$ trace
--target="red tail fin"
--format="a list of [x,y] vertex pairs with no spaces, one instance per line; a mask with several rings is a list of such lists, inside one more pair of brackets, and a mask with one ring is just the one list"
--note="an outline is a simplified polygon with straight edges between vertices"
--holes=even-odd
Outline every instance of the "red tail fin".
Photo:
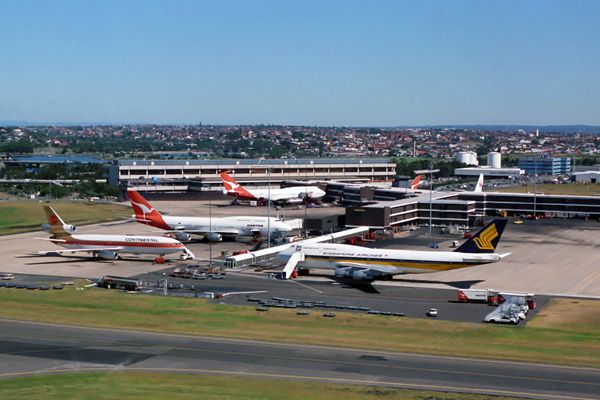
[[224,193],[231,196],[237,196],[242,198],[251,199],[256,199],[254,195],[253,195],[245,189],[240,186],[234,179],[225,172],[221,172],[220,175],[225,188]]
[[413,181],[410,185],[410,188],[413,189],[417,189],[420,182],[421,176],[422,175],[418,175]]
[[164,221],[161,214],[148,203],[138,192],[130,189],[127,193],[135,213],[135,218],[138,222],[146,224],[157,227],[163,229],[171,229]]

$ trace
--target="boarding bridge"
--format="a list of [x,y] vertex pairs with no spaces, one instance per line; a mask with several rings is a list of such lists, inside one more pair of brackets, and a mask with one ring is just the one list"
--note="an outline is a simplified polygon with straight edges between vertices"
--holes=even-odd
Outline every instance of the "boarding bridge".
[[291,277],[292,273],[296,267],[297,264],[305,260],[305,256],[304,253],[300,252],[296,252],[294,253],[293,253],[285,266],[283,270],[283,277],[284,279],[288,279]]
[[[225,258],[222,265],[224,269],[241,268],[275,259],[279,253],[287,249],[295,243],[286,244],[265,249],[263,249]],[[370,231],[368,227],[358,227],[334,233],[312,238],[296,241],[304,244],[315,243],[337,243],[342,242],[349,238],[366,234]]]

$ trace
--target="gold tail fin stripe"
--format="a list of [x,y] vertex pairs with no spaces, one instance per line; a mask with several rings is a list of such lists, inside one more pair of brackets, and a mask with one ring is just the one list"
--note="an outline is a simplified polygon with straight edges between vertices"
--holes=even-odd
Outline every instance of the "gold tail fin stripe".
[[474,238],[474,241],[479,249],[486,250],[495,250],[491,242],[498,236],[498,233],[495,224],[484,230],[478,238]]

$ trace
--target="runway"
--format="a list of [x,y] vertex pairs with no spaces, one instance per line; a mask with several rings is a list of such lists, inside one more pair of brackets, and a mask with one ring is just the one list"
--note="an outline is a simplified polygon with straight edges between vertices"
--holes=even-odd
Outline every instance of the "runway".
[[197,374],[212,374],[262,378],[288,379],[386,386],[459,392],[474,392],[497,395],[551,399],[600,399],[600,369],[591,368],[413,354],[345,348],[281,343],[247,340],[97,328],[8,320],[0,320],[0,379],[42,374],[113,371],[162,372]]

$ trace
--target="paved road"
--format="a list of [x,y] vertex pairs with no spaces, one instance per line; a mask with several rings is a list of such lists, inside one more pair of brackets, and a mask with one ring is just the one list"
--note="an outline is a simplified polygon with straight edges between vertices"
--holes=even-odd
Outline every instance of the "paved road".
[[600,399],[600,369],[473,359],[329,347],[183,335],[82,327],[9,320],[0,320],[0,379],[38,374],[104,371],[144,371],[230,375],[235,376],[306,380],[465,392],[553,399]]

